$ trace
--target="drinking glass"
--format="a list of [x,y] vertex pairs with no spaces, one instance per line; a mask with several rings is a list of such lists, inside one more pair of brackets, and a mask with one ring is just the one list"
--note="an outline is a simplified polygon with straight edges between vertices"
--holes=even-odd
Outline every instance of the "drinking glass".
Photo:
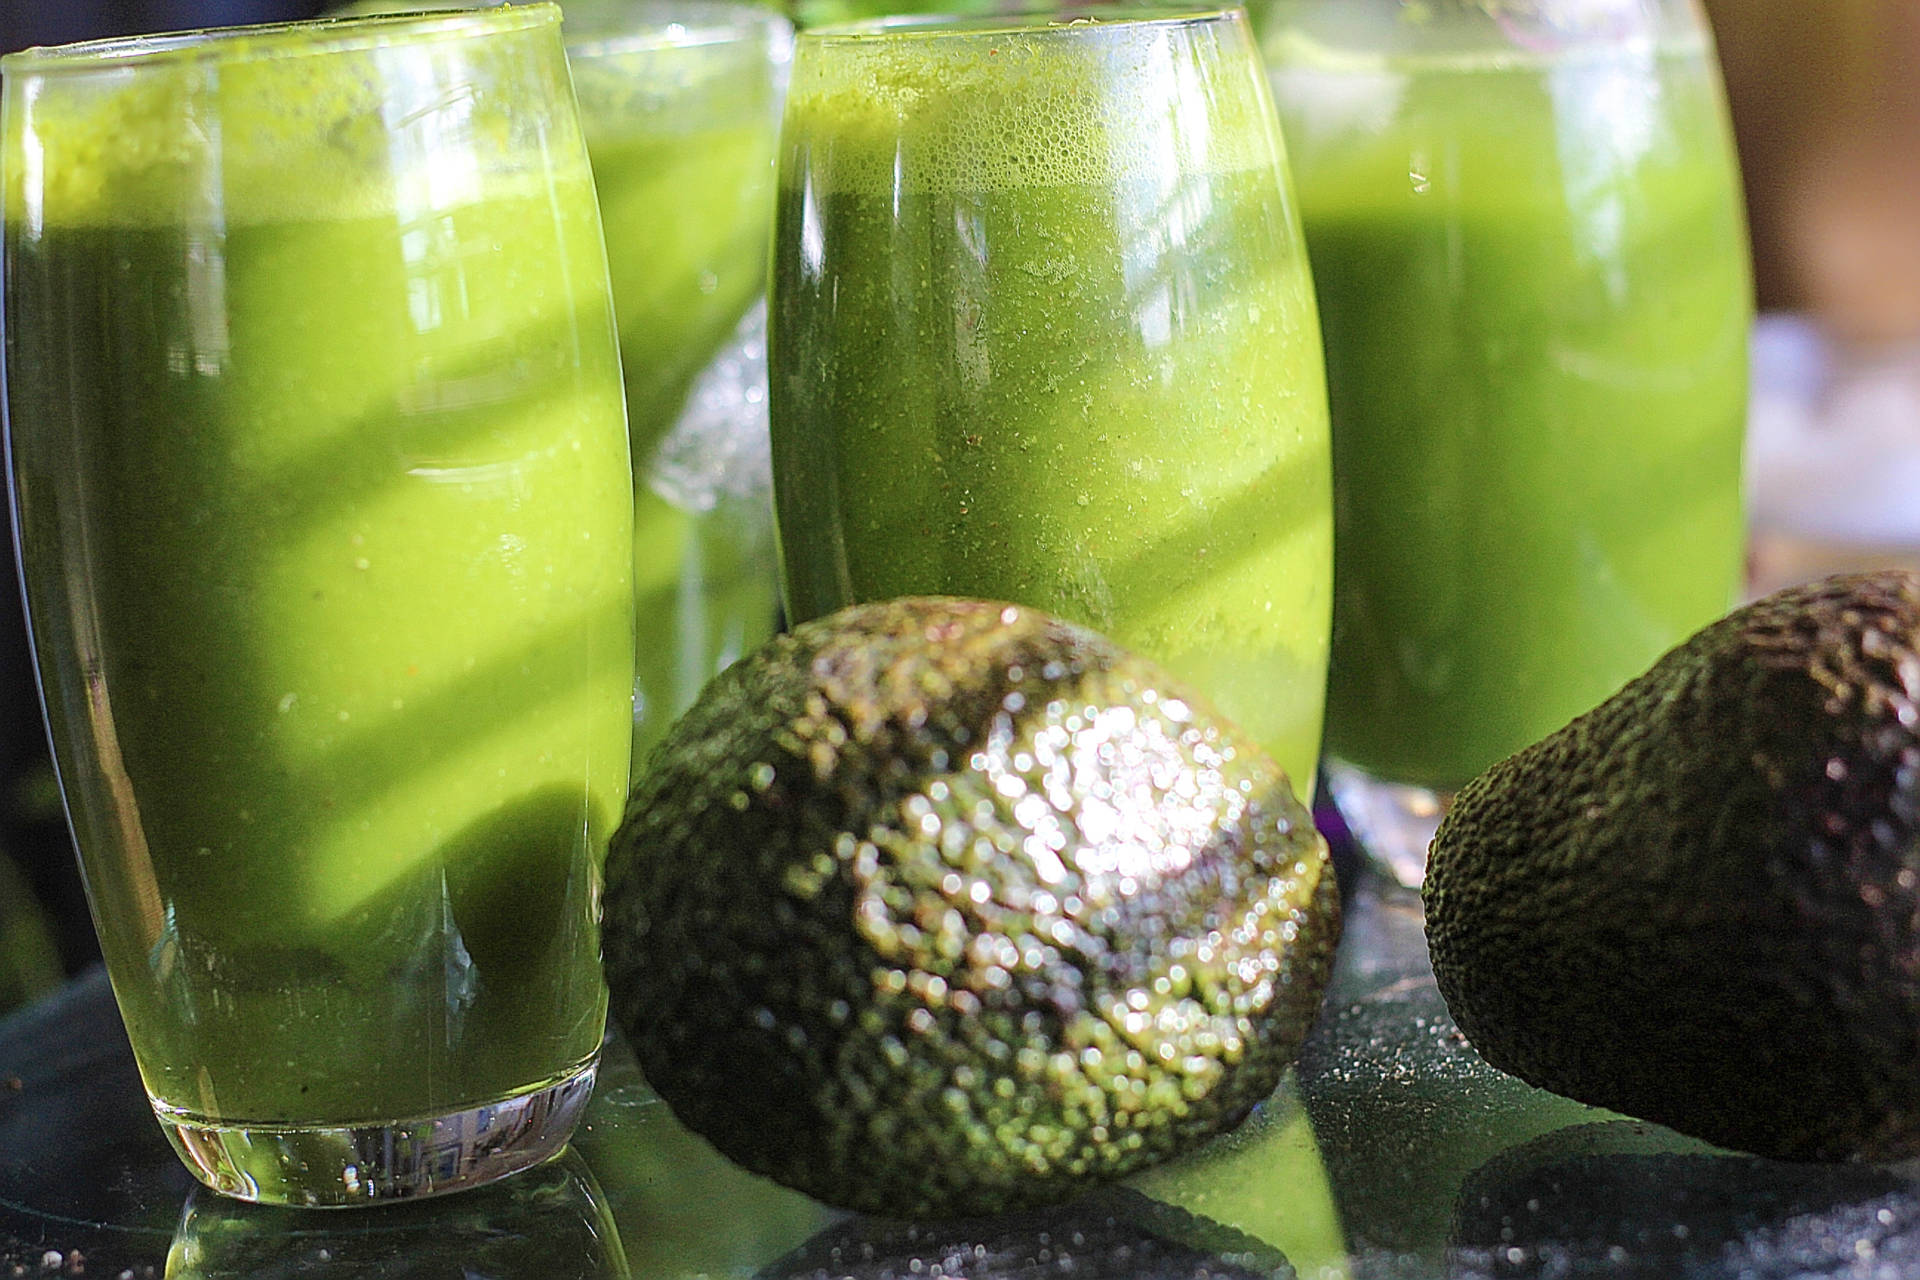
[[451,1190],[503,1175],[559,1150],[590,1091],[605,1014],[594,917],[599,855],[624,803],[632,670],[631,473],[599,215],[552,4],[474,13],[231,29],[26,51],[4,60],[6,406],[13,519],[49,729],[108,970],[155,1113],[187,1164],[214,1189],[263,1202],[351,1204]]
[[[713,675],[769,638],[779,611],[768,456],[764,289],[772,208],[775,140],[792,44],[792,24],[767,8],[728,0],[565,0],[563,30],[600,204],[620,340],[635,468],[635,582],[637,627],[633,766],[643,768],[646,753]],[[468,7],[478,0],[356,0],[343,14]]]
[[1459,0],[1267,0],[1256,16],[1293,160],[1325,334],[1334,429],[1336,583],[1325,777],[1356,835],[1406,882],[1418,883],[1432,831],[1451,791],[1491,764],[1587,710],[1737,598],[1744,536],[1740,478],[1751,304],[1740,187],[1709,34],[1690,0],[1547,0],[1522,6]]
[[601,207],[624,370],[635,470],[635,579],[638,631],[635,691],[634,765],[717,672],[768,638],[778,615],[767,419],[764,291],[772,214],[775,141],[792,42],[788,21],[760,7],[711,0],[662,0],[641,4],[569,0],[564,7],[567,46]]
[[1063,614],[1169,666],[1271,751],[1306,795],[1319,743],[1330,596],[1330,488],[1324,379],[1312,291],[1270,95],[1241,11],[1224,10],[1103,17],[889,20],[801,31],[783,128],[771,292],[774,489],[786,606],[798,620],[857,601],[929,593],[1005,599]]

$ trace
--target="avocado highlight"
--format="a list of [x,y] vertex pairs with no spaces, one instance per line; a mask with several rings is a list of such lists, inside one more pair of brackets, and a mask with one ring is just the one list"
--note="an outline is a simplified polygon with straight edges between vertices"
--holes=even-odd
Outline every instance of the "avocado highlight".
[[1920,576],[1890,572],[1837,577],[1775,593],[1702,629],[1596,709],[1490,769],[1460,792],[1433,841],[1424,892],[1429,947],[1438,984],[1460,1028],[1487,1061],[1535,1085],[1731,1148],[1792,1160],[1893,1159],[1920,1154]]
[[908,599],[854,607],[779,636],[720,675],[653,752],[608,855],[603,938],[612,1009],[650,1082],[680,1119],[739,1164],[833,1205],[886,1216],[966,1217],[1052,1203],[1189,1149],[1236,1122],[1273,1091],[1316,1014],[1339,930],[1338,894],[1325,845],[1277,764],[1159,670],[1089,631],[1031,609],[980,601]]

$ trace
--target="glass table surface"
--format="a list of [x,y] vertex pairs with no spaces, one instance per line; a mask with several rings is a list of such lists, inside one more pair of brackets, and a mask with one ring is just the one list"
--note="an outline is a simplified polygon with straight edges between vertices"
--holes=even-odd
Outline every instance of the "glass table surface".
[[246,1206],[195,1187],[149,1113],[106,982],[97,970],[0,1022],[0,1280],[63,1276],[132,1280],[279,1277],[481,1280],[600,1278],[1129,1280],[1280,1277],[1477,1280],[1481,1277],[1868,1278],[1920,1277],[1920,1165],[1793,1165],[1735,1155],[1528,1087],[1482,1064],[1451,1022],[1427,966],[1416,896],[1362,875],[1350,893],[1340,962],[1324,1011],[1295,1071],[1240,1129],[1187,1158],[1056,1209],[963,1222],[915,1223],[846,1216],[736,1169],[680,1126],[647,1088],[623,1043],[610,1038],[599,1088],[584,1124],[561,1159],[483,1190],[378,1209],[305,1211]]

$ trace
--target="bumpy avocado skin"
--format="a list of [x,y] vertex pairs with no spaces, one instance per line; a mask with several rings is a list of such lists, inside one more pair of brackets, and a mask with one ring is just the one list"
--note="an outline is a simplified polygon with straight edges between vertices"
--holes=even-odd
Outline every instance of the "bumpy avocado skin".
[[921,598],[856,607],[783,634],[721,675],[655,751],[608,857],[603,939],[612,1008],[651,1083],[684,1122],[741,1165],[835,1205],[888,1216],[960,1216],[1052,1202],[1181,1152],[1235,1122],[1273,1090],[1315,1015],[1338,937],[1338,894],[1324,844],[1278,766],[1159,672],[1092,633],[1024,607]]
[[1591,713],[1492,768],[1461,791],[1432,845],[1425,888],[1429,948],[1440,987],[1461,1029],[1489,1062],[1536,1085],[1737,1149],[1790,1160],[1891,1159],[1920,1154],[1920,576],[1883,573],[1836,577],[1766,597],[1701,630]]

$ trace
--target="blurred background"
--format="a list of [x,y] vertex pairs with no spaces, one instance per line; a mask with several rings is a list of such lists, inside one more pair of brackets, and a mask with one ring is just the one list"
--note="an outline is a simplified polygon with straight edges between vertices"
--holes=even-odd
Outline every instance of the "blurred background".
[[1920,4],[1899,0],[1707,0],[1726,78],[1747,194],[1759,309],[1748,445],[1752,588],[1763,591],[1830,571],[1898,563],[1920,568]]
[[[1897,564],[1920,568],[1920,4],[1912,0],[1705,0],[1720,48],[1745,181],[1759,307],[1748,452],[1753,531],[1750,588],[1756,593],[1839,569]],[[44,991],[97,954],[49,768],[7,546],[0,586],[0,1011]],[[0,0],[0,51],[96,37],[307,17],[322,11],[322,0]],[[883,0],[853,0],[855,8],[894,9]]]
[[321,13],[330,0],[0,0],[0,51],[102,37],[308,17]]

